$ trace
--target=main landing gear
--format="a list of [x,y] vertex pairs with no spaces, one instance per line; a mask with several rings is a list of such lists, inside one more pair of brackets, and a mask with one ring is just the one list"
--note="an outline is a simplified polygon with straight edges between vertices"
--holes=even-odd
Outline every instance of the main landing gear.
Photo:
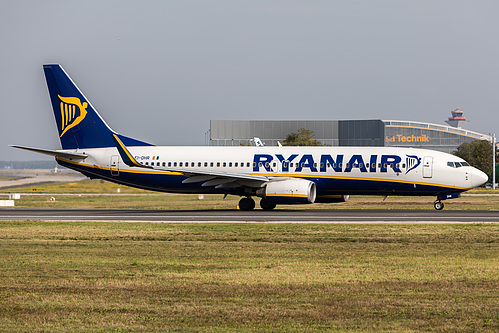
[[[252,211],[255,207],[255,201],[250,197],[244,197],[240,199],[239,204],[239,209],[243,211]],[[268,201],[266,198],[262,198],[260,202],[260,205],[263,210],[273,210],[276,206],[276,204]]]
[[266,198],[262,198],[260,202],[260,205],[263,210],[273,210],[276,206],[276,204],[272,202],[269,202]]
[[240,199],[239,204],[239,209],[243,211],[250,211],[254,209],[255,207],[255,201],[250,197],[244,197]]

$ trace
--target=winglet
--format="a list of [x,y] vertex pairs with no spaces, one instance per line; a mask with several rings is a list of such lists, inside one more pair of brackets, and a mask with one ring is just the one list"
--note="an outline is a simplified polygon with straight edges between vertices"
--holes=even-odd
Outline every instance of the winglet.
[[112,136],[113,139],[120,155],[124,163],[129,166],[132,167],[153,168],[150,166],[144,165],[136,161],[136,160],[131,154],[123,143],[116,134],[113,133]]

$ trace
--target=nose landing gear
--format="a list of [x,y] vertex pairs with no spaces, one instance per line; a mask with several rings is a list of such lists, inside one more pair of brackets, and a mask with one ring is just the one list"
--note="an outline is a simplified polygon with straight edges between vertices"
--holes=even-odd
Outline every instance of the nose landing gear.
[[461,197],[459,193],[454,193],[452,194],[443,195],[439,195],[438,194],[437,199],[434,203],[434,208],[437,210],[442,210],[444,207],[444,203],[441,202],[444,200],[457,198]]
[[434,208],[437,210],[442,210],[444,207],[444,203],[443,203],[439,200],[438,200],[434,202]]

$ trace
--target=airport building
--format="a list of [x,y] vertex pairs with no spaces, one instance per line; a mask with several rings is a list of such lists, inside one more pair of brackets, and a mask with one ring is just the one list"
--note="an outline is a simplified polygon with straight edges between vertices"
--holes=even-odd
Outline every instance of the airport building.
[[486,140],[491,141],[491,136],[461,128],[466,121],[461,109],[457,107],[447,121],[449,126],[413,121],[387,120],[319,120],[312,121],[288,120],[257,120],[253,121],[235,120],[214,120],[210,121],[209,144],[213,146],[238,146],[242,144],[248,144],[253,137],[258,137],[267,146],[277,146],[279,141],[283,141],[287,135],[301,128],[311,129],[314,133],[314,138],[327,146],[372,146],[409,147],[431,149],[451,153],[456,150],[460,144],[477,140]]

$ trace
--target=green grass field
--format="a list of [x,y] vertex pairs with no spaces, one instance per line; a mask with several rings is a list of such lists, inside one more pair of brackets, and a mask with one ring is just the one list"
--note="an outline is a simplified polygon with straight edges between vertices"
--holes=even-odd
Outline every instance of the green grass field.
[[223,331],[252,332],[309,331],[462,332],[495,332],[499,330],[499,225],[419,225],[217,224],[89,223],[47,223],[27,222],[0,222],[0,331],[20,331]]

